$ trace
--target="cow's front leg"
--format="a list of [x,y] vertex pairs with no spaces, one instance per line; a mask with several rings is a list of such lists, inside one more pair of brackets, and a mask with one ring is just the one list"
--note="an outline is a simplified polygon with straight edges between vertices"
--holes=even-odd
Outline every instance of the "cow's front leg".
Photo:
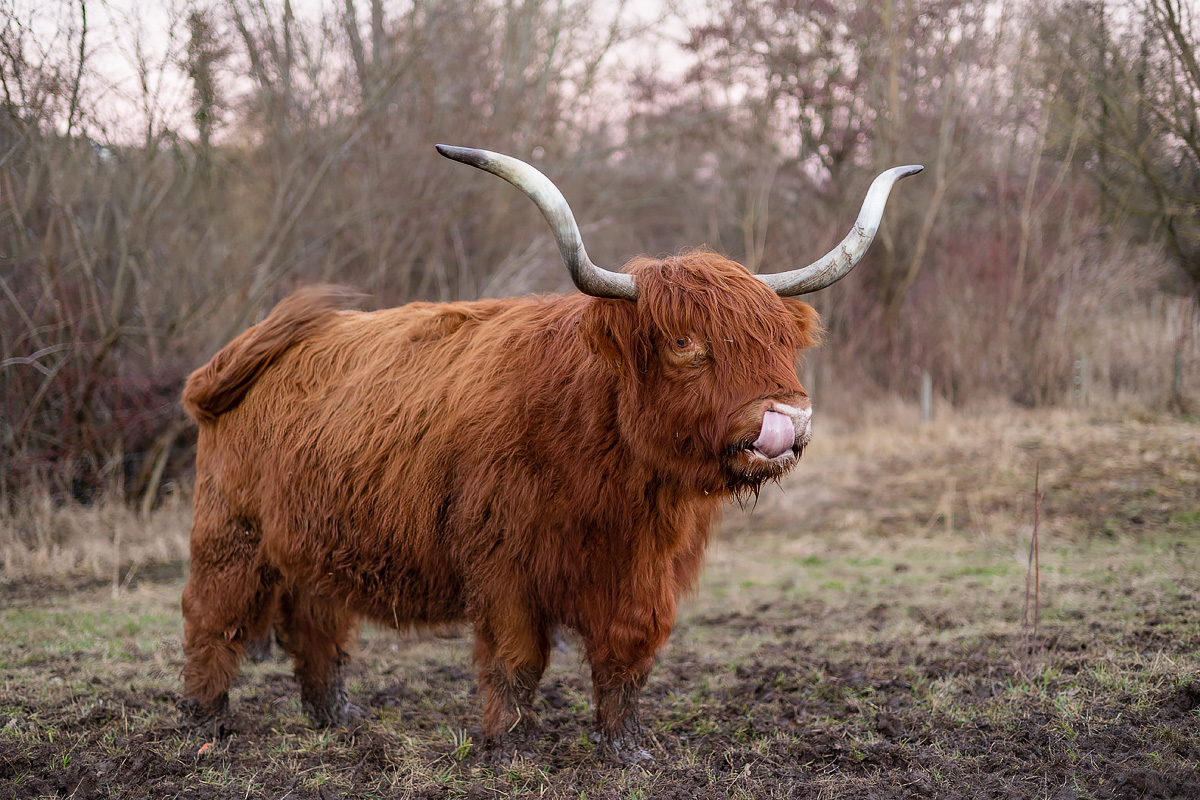
[[639,697],[648,677],[654,659],[650,658],[630,669],[613,669],[608,664],[599,668],[593,664],[593,680],[595,700],[597,732],[602,746],[612,758],[622,764],[635,765],[653,762],[652,756],[642,746],[643,735],[638,707]]
[[633,765],[652,762],[654,758],[642,747],[642,735],[638,704],[640,694],[646,683],[657,652],[669,637],[674,617],[674,605],[669,599],[648,612],[644,607],[601,616],[583,633],[592,670],[597,731],[601,745],[610,757],[622,764]]
[[504,758],[528,744],[538,727],[534,708],[536,690],[548,662],[550,643],[548,632],[536,630],[511,630],[499,635],[492,624],[477,625],[475,657],[479,670],[480,693],[483,701],[483,731],[485,751],[495,758]]

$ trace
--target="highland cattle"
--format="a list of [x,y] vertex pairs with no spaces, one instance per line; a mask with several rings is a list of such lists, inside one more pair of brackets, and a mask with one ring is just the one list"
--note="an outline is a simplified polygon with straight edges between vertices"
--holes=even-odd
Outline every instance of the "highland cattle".
[[485,740],[497,749],[534,730],[534,695],[558,626],[577,630],[592,672],[598,738],[613,758],[629,764],[649,758],[640,741],[638,696],[675,621],[677,600],[696,580],[713,521],[730,497],[751,492],[795,466],[811,436],[811,403],[796,374],[796,354],[819,340],[819,315],[793,296],[825,287],[851,270],[875,235],[891,185],[920,167],[893,168],[875,179],[853,230],[827,257],[790,273],[760,276],[713,252],[693,251],[666,258],[637,257],[616,273],[592,265],[565,199],[544,175],[518,160],[485,151],[438,146],[443,155],[497,174],[529,195],[547,218],[579,293],[454,303],[417,303],[369,313],[347,310],[348,294],[323,287],[297,291],[189,376],[182,403],[199,426],[190,573],[183,595],[185,705],[194,719],[209,719],[223,708],[247,645],[273,626],[293,661],[304,710],[319,725],[345,724],[356,716],[341,677],[357,620],[365,618],[400,628],[467,621],[473,627]]

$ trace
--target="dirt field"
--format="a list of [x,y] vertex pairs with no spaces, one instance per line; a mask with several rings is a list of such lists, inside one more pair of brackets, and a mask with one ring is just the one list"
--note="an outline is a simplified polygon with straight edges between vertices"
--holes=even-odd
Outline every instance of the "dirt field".
[[[244,669],[228,714],[213,730],[188,731],[178,717],[181,621],[177,606],[187,564],[172,562],[120,568],[116,579],[10,576],[0,582],[0,797],[503,797],[517,795],[582,798],[1196,798],[1200,789],[1200,424],[1168,417],[1135,419],[1119,414],[1004,414],[921,425],[895,408],[855,431],[820,429],[796,476],[764,492],[755,509],[732,509],[710,551],[708,567],[652,677],[641,704],[655,767],[625,770],[598,761],[589,734],[591,707],[587,668],[569,635],[556,653],[540,693],[541,733],[535,750],[499,766],[481,763],[469,631],[407,637],[366,627],[350,675],[350,692],[374,717],[354,730],[313,731],[302,716],[288,665],[281,658]],[[1041,469],[1039,618],[1036,632],[1022,629],[1035,469]],[[144,535],[165,540],[183,534],[151,527]]]

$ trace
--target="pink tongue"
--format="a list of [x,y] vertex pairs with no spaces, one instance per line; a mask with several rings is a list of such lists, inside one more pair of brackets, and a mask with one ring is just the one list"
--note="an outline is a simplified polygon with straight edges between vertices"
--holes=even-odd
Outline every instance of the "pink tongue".
[[773,411],[767,411],[764,415],[762,425],[758,439],[753,443],[753,447],[760,453],[769,458],[775,458],[791,449],[795,440],[795,429],[791,418],[784,414]]

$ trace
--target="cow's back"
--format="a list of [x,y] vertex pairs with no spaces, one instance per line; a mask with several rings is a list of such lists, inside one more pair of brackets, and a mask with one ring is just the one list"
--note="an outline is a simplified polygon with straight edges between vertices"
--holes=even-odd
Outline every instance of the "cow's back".
[[[554,358],[552,353],[531,354],[530,328],[546,331],[546,316],[573,313],[541,298],[448,304],[415,304],[371,313],[331,310],[303,336],[292,339],[267,364],[236,368],[236,358],[224,357],[224,374],[254,374],[235,405],[208,422],[201,416],[197,477],[219,489],[242,518],[259,531],[266,559],[291,580],[301,581],[327,596],[344,597],[357,611],[385,621],[435,623],[461,618],[465,614],[463,586],[486,553],[478,552],[494,506],[475,504],[468,495],[481,479],[495,480],[496,451],[505,452],[504,464],[512,464],[523,432],[511,429],[530,390],[537,394],[530,359]],[[513,361],[486,363],[496,355],[495,338],[510,336]],[[255,332],[257,341],[269,338],[273,314]],[[578,361],[585,354],[573,345],[570,360]],[[261,352],[244,346],[238,352]]]

